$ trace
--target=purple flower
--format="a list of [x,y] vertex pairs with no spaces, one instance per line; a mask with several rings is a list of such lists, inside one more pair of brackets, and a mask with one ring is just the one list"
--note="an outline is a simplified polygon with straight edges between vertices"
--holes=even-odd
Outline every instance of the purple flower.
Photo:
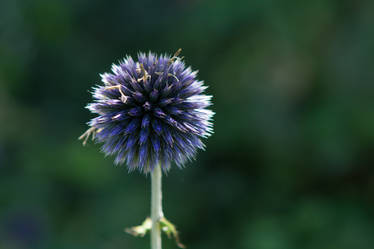
[[204,145],[200,139],[210,136],[212,132],[212,125],[211,120],[214,113],[206,108],[211,105],[211,97],[202,93],[207,88],[202,82],[196,79],[197,72],[186,66],[179,56],[180,50],[174,56],[164,55],[158,56],[150,52],[146,56],[143,52],[138,54],[138,61],[134,61],[131,57],[127,57],[117,65],[113,64],[111,73],[105,73],[101,75],[103,85],[99,85],[93,88],[94,101],[86,106],[90,111],[98,115],[88,123],[90,127],[79,139],[84,139],[84,144],[90,135],[97,141],[103,143],[102,150],[106,155],[115,155],[115,164],[126,163],[130,171],[137,169],[145,173],[150,172],[159,163],[166,172],[170,167],[170,163],[175,162],[180,168],[188,160],[194,159],[197,149],[203,149]]

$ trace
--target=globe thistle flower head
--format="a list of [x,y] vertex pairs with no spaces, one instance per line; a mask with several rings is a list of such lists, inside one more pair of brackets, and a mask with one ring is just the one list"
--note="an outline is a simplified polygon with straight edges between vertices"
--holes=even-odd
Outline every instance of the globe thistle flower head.
[[136,169],[147,174],[159,163],[165,172],[170,168],[170,163],[174,162],[181,168],[186,161],[193,159],[198,149],[203,149],[204,145],[200,139],[210,136],[212,132],[212,126],[211,119],[214,113],[206,107],[211,106],[211,97],[202,93],[207,87],[196,78],[197,72],[186,66],[179,56],[180,50],[173,56],[165,55],[158,56],[150,52],[147,54],[139,53],[135,62],[129,55],[117,65],[113,63],[111,72],[102,74],[102,84],[93,88],[93,103],[88,104],[87,108],[93,113],[98,115],[88,123],[90,127],[79,139],[84,139],[83,145],[91,135],[94,140],[103,143],[102,150],[106,155],[115,155],[115,164],[126,164],[131,172]]

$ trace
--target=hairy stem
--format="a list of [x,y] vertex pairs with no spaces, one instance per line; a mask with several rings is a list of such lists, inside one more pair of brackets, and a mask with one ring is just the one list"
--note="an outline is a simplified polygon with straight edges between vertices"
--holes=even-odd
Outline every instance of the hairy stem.
[[157,165],[153,170],[151,173],[151,209],[152,228],[151,231],[151,249],[161,249],[161,238],[160,219],[163,218],[162,203],[162,186],[161,182],[162,176],[162,171],[160,165]]

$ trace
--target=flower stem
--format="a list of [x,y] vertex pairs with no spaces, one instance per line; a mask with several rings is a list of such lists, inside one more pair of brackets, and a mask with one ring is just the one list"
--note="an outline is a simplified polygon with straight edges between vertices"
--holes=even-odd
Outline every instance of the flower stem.
[[161,181],[162,177],[162,173],[160,165],[157,165],[153,170],[151,173],[151,218],[152,222],[151,237],[151,249],[161,249],[161,236],[160,221],[163,217],[162,204],[162,186]]

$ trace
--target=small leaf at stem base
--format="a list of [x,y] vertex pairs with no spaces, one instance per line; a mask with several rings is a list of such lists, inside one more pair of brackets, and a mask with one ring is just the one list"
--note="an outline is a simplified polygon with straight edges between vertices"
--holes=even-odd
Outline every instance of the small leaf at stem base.
[[[170,240],[173,236],[174,238],[178,247],[183,249],[187,247],[186,246],[180,242],[180,240],[178,232],[174,224],[173,224],[168,220],[164,217],[159,220],[161,231],[165,232],[165,233]],[[143,222],[141,225],[128,228],[125,229],[125,232],[130,234],[136,237],[144,237],[148,231],[152,230],[152,221],[148,216]]]
[[151,230],[152,226],[152,221],[148,216],[143,222],[141,225],[132,227],[130,228],[126,228],[125,231],[126,232],[136,237],[144,237],[147,232]]

